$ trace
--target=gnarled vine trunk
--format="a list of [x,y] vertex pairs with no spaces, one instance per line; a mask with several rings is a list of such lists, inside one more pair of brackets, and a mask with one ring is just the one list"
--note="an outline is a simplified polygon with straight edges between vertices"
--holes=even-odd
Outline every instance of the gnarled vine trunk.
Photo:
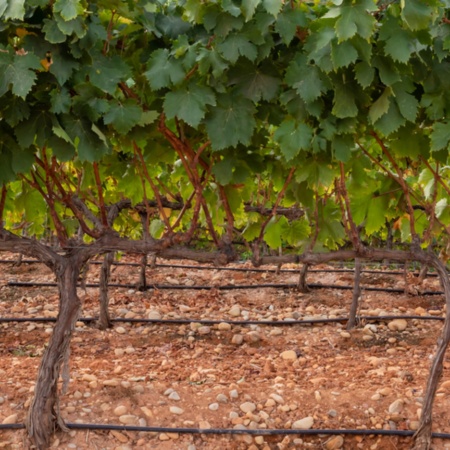
[[432,418],[432,411],[434,400],[438,386],[443,370],[443,363],[446,350],[450,342],[450,281],[444,264],[435,256],[434,256],[432,265],[436,270],[440,278],[441,284],[444,290],[446,306],[446,314],[445,321],[441,336],[438,341],[436,352],[434,356],[427,384],[426,393],[423,404],[421,420],[419,428],[415,435],[415,444],[412,450],[429,450],[431,446]]
[[112,327],[112,323],[110,319],[109,310],[109,291],[108,284],[110,279],[111,269],[112,264],[114,260],[115,252],[108,252],[105,256],[101,267],[100,278],[100,288],[99,292],[100,296],[100,312],[98,324],[99,328],[103,330],[107,329]]
[[347,325],[347,330],[350,330],[354,328],[356,324],[356,316],[359,304],[359,300],[361,295],[361,288],[360,284],[362,264],[360,258],[355,258],[354,286],[353,293],[352,302],[349,315],[349,319]]
[[77,282],[80,266],[74,258],[68,258],[57,264],[55,269],[60,297],[58,317],[48,346],[43,356],[38,373],[34,396],[28,414],[26,425],[29,437],[38,450],[44,450],[48,448],[51,436],[57,429],[67,430],[59,410],[58,381],[62,364],[68,361],[69,347],[73,331],[81,309],[81,303],[77,293]]

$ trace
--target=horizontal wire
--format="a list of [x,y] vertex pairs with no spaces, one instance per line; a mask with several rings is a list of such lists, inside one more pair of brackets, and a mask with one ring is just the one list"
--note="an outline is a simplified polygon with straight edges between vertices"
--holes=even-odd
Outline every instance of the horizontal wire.
[[[144,290],[156,289],[157,290],[226,290],[251,289],[265,288],[288,289],[298,289],[298,283],[264,283],[266,284],[242,285],[220,285],[216,286],[206,285],[193,285],[191,286],[181,285],[149,284]],[[26,287],[56,287],[58,283],[50,282],[26,282],[8,281],[7,286]],[[306,286],[312,289],[326,289],[353,290],[355,286],[345,285],[324,284],[316,283],[311,283]],[[361,289],[365,291],[396,293],[403,293],[406,291],[402,288],[383,288],[367,286],[361,286]],[[135,284],[131,284],[109,283],[108,287],[135,289],[142,289]],[[419,296],[434,295],[443,295],[443,291],[422,291]],[[100,284],[92,283],[86,283],[85,287],[98,288]],[[78,287],[82,287],[80,284]]]

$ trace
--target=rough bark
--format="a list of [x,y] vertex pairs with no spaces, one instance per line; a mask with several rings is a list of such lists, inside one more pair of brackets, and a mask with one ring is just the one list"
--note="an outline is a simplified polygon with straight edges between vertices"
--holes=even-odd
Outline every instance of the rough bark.
[[298,284],[298,288],[300,292],[305,293],[309,292],[310,290],[307,284],[306,279],[308,272],[309,266],[311,266],[307,263],[304,263],[300,272]]
[[66,358],[75,324],[79,316],[81,308],[81,303],[77,295],[76,287],[79,269],[79,264],[73,264],[71,259],[67,259],[63,263],[58,264],[56,273],[60,297],[59,314],[48,346],[44,354],[39,368],[34,397],[29,410],[26,423],[28,434],[35,447],[39,450],[44,450],[48,448],[51,436],[56,430],[67,430],[59,410],[58,381],[62,364]]
[[435,268],[440,278],[444,291],[446,306],[446,315],[443,330],[437,344],[437,349],[433,359],[427,384],[426,392],[423,404],[419,428],[415,435],[415,444],[412,450],[429,450],[431,446],[432,416],[432,409],[438,385],[442,375],[443,369],[443,364],[446,350],[450,341],[450,281],[444,264],[433,254],[433,261],[431,265]]
[[143,255],[141,259],[140,268],[140,276],[139,280],[138,289],[141,291],[145,291],[147,290],[147,286],[146,271],[148,261],[148,257],[147,255]]
[[105,256],[101,267],[99,285],[99,289],[100,311],[99,317],[98,324],[99,329],[104,330],[112,327],[112,323],[110,319],[109,310],[109,291],[108,286],[110,278],[111,271],[111,267],[114,260],[115,252],[108,252]]
[[356,324],[356,316],[359,304],[359,300],[361,295],[360,279],[361,279],[361,258],[355,258],[354,286],[351,306],[349,314],[349,319],[347,323],[347,330],[353,329]]

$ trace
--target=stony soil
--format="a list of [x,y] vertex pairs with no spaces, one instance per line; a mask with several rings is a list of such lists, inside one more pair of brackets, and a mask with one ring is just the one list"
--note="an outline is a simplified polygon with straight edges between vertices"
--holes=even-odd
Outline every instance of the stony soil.
[[[346,317],[352,294],[349,290],[315,289],[306,294],[289,289],[261,288],[244,290],[172,290],[154,289],[144,292],[133,289],[111,288],[111,314],[116,318],[190,319],[186,324],[116,323],[114,329],[103,331],[78,321],[71,347],[70,382],[67,393],[61,396],[61,410],[66,422],[73,423],[129,424],[152,427],[262,429],[416,429],[431,359],[442,321],[368,321],[349,333],[345,331],[345,324],[295,325],[287,323],[293,319]],[[61,449],[187,449],[287,449],[300,448],[323,449],[409,449],[412,439],[403,437],[303,435],[215,435],[149,432],[73,430],[69,434],[59,433],[53,439],[51,447]],[[39,362],[52,330],[52,323],[0,323],[0,423],[23,423],[34,387]],[[8,281],[53,281],[52,273],[42,265],[22,263],[19,267],[4,263],[0,267],[0,317],[53,317],[57,315],[58,297],[55,287],[15,287],[7,285]],[[217,286],[231,284],[296,283],[299,276],[295,273],[251,272],[164,267],[147,269],[149,283]],[[442,295],[426,296],[363,291],[360,315],[444,315]],[[450,403],[450,362],[447,361],[434,408],[434,431],[450,433],[448,414]],[[397,275],[363,274],[362,281],[365,286],[404,287],[403,277]],[[25,430],[2,430],[0,434],[0,448],[25,449]],[[316,272],[308,276],[308,282],[347,285],[352,283],[352,274]],[[98,289],[78,290],[83,302],[83,317],[98,316]],[[139,279],[138,267],[115,266],[111,282],[132,283]],[[233,325],[232,320],[283,320],[287,325]],[[422,290],[440,290],[437,278],[426,278]],[[450,448],[450,440],[433,439],[433,449]],[[90,266],[89,283],[98,281],[99,266]],[[201,319],[221,320],[221,324],[203,325],[195,322]],[[247,263],[230,267],[251,267]]]

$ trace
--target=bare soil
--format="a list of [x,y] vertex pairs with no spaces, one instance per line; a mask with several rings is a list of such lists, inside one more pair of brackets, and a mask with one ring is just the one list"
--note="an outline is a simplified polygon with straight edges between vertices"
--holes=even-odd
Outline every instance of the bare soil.
[[[312,429],[380,429],[415,430],[417,426],[431,360],[442,325],[441,321],[408,320],[405,331],[392,331],[387,320],[367,321],[347,335],[344,323],[308,325],[235,325],[232,320],[281,320],[346,317],[352,297],[352,290],[316,289],[304,294],[295,290],[258,287],[254,289],[218,290],[199,290],[151,289],[145,292],[128,288],[111,288],[110,312],[113,318],[135,318],[190,319],[184,324],[116,322],[113,329],[101,331],[92,324],[78,323],[71,346],[70,381],[67,392],[61,395],[61,412],[68,423],[128,424],[152,427],[290,429],[297,420],[313,417]],[[411,437],[342,435],[343,442],[335,436],[278,435],[274,436],[218,435],[148,432],[74,430],[54,435],[52,446],[59,449],[190,449],[362,449],[401,450],[411,448]],[[53,323],[0,322],[0,421],[23,423],[34,387],[40,359],[52,331]],[[20,287],[7,285],[11,281],[49,282],[55,279],[44,265],[23,263],[18,266],[3,263],[0,267],[0,317],[56,317],[58,308],[57,287]],[[251,272],[165,267],[147,268],[148,284],[170,284],[218,286],[233,284],[297,283],[297,273]],[[418,295],[363,291],[360,308],[360,315],[444,315],[443,297],[439,295]],[[450,361],[447,361],[434,409],[434,432],[450,433]],[[405,287],[403,276],[364,273],[362,279],[363,286]],[[352,273],[315,272],[308,275],[309,283],[352,285]],[[1,430],[0,449],[26,449],[25,430]],[[83,303],[83,317],[98,316],[98,288],[79,289]],[[135,283],[139,278],[139,268],[121,265],[113,268],[111,283]],[[414,292],[440,289],[437,278],[430,277]],[[98,283],[99,265],[91,265],[87,282]],[[433,439],[433,449],[450,448],[450,440]],[[204,319],[220,320],[232,325],[205,325],[195,322]],[[229,266],[239,268],[252,267],[246,263]],[[139,261],[130,257],[122,261]]]

